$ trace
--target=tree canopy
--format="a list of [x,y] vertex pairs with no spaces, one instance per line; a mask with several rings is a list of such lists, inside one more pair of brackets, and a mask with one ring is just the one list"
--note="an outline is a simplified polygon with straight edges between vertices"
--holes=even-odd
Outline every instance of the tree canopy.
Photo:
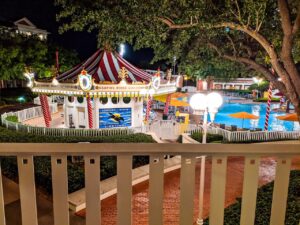
[[0,79],[3,80],[22,79],[25,66],[31,67],[33,71],[37,74],[39,78],[49,77],[53,76],[53,67],[55,64],[55,51],[58,50],[60,55],[59,59],[60,63],[60,72],[65,71],[73,66],[78,63],[79,60],[75,51],[65,49],[52,43],[41,41],[38,37],[32,36],[27,36],[18,34],[14,34],[7,32],[0,32]]
[[300,40],[299,36],[300,20],[300,0],[201,0],[197,1],[179,0],[172,1],[168,0],[161,1],[157,0],[142,1],[130,0],[123,1],[115,0],[56,0],[56,4],[61,8],[56,18],[63,23],[59,32],[70,30],[81,31],[85,30],[98,32],[98,43],[100,47],[109,47],[113,48],[120,43],[127,42],[135,46],[135,48],[152,47],[155,53],[154,61],[162,59],[172,60],[175,55],[180,60],[183,69],[188,69],[204,73],[208,71],[217,71],[222,76],[227,76],[227,72],[231,70],[237,74],[253,71],[262,75],[290,99],[297,111],[300,119],[300,76],[296,65],[300,59]]

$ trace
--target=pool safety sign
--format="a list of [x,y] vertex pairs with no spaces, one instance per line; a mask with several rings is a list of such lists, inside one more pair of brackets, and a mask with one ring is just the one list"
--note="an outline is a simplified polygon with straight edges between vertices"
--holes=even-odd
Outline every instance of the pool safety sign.
[[131,108],[108,108],[106,109],[99,109],[99,128],[105,128],[124,127],[130,127],[132,123],[132,117]]

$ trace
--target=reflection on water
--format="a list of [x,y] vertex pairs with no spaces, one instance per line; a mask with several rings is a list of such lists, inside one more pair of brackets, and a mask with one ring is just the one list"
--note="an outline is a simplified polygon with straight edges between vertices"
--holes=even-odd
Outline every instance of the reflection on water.
[[[265,122],[266,116],[266,112],[267,104],[264,103],[260,104],[251,104],[229,103],[225,103],[221,107],[216,115],[215,122],[228,125],[228,126],[233,125],[237,125],[240,129],[244,123],[243,127],[251,129],[259,128],[263,130]],[[272,109],[279,108],[279,104],[271,104],[271,111],[269,118],[269,130],[278,131],[283,131],[300,130],[300,126],[298,122],[294,122],[278,120],[276,117],[280,115],[284,115],[284,112],[276,112],[272,111]],[[260,117],[256,120],[245,120],[233,118],[230,117],[229,114],[237,113],[238,112],[247,112]]]

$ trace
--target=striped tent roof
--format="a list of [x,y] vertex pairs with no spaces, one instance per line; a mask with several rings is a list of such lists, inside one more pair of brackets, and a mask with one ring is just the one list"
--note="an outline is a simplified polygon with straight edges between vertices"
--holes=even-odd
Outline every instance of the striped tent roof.
[[70,70],[62,74],[60,74],[57,78],[58,81],[72,80],[76,80],[82,69],[85,69],[88,73],[88,74],[92,75],[96,82],[105,81],[109,81],[118,83],[121,80],[118,73],[122,67],[125,67],[128,72],[128,78],[126,78],[128,83],[130,83],[138,81],[143,82],[143,81],[148,82],[151,80],[152,76],[143,70],[138,68],[134,66],[124,59],[117,53],[113,53],[111,52],[99,50],[82,63],[76,66]]

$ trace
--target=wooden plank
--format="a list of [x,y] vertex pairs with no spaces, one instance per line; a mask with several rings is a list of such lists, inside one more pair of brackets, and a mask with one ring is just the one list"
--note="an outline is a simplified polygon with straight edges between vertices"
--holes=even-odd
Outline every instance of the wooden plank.
[[132,196],[132,155],[123,154],[119,154],[117,157],[117,225],[131,225],[132,217],[132,206],[131,202]]
[[33,157],[32,155],[28,155],[26,156],[18,156],[17,159],[18,163],[19,181],[20,199],[21,205],[22,225],[37,225],[38,223],[37,217],[36,194],[35,188],[34,169]]
[[243,225],[254,225],[255,219],[256,202],[257,196],[258,181],[259,171],[260,158],[259,157],[251,156],[246,156],[245,159],[244,175],[243,186],[242,202],[241,215],[240,224]]
[[53,205],[54,221],[54,225],[67,225],[69,224],[69,220],[68,197],[68,187],[67,164],[67,156],[65,155],[54,155],[56,156],[51,156],[52,177],[53,197]]
[[213,156],[212,159],[212,173],[211,184],[210,205],[210,217],[209,215],[211,225],[223,225],[224,221],[224,215],[225,193],[226,180],[227,166],[227,157],[225,156]]
[[284,225],[287,201],[288,192],[289,180],[291,164],[291,158],[289,157],[280,157],[277,159],[276,176],[275,174],[274,186],[272,204],[271,214],[270,225]]
[[192,225],[193,223],[193,213],[194,205],[195,183],[195,160],[196,160],[194,156],[186,154],[181,156],[181,163],[180,184],[180,225]]
[[84,157],[85,161],[85,183],[86,205],[86,225],[101,225],[100,216],[101,207],[100,196],[100,188],[99,184],[100,178],[100,156],[94,155],[89,155]]
[[4,203],[3,188],[2,177],[1,166],[1,162],[0,164],[0,225],[4,225],[6,224],[5,215]]
[[162,155],[154,155],[150,156],[150,166],[149,170],[150,174],[149,183],[149,225],[163,225],[163,194],[164,186],[163,188],[164,180],[164,156]]

